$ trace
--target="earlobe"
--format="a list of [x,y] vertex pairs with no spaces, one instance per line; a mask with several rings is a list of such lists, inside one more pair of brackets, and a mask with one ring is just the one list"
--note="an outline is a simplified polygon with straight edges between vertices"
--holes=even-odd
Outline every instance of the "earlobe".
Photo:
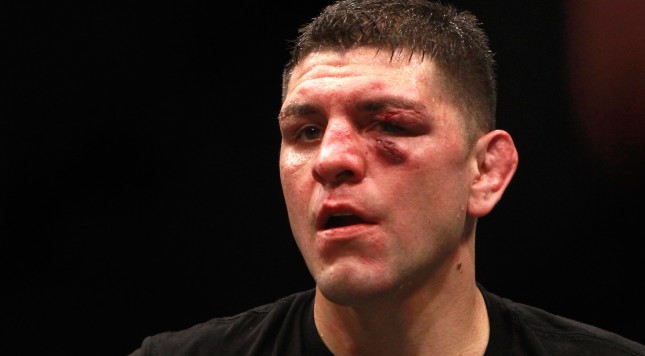
[[468,210],[469,214],[476,217],[480,217],[489,213],[501,198],[516,170],[518,162],[518,154],[512,138],[506,131],[500,130],[494,130],[483,136],[479,139],[474,148],[477,161],[477,174],[471,185],[471,190],[468,203]]

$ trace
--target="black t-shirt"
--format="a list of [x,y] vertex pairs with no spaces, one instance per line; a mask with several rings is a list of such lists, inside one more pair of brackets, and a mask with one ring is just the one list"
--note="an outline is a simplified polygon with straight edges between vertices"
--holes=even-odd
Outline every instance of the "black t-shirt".
[[204,356],[208,355],[227,356],[255,356],[266,355],[285,356],[296,355],[327,356],[332,355],[321,339],[314,324],[313,311],[314,289],[284,297],[270,304],[257,307],[237,315],[229,317],[215,318],[184,330],[173,332],[164,332],[144,339],[141,347],[129,356],[185,356]]
[[[130,356],[152,355],[156,356],[169,355],[175,356],[186,355],[194,356],[201,355],[273,355],[277,356],[304,355],[308,356],[331,355],[318,334],[313,319],[314,289],[283,297],[273,303],[261,306],[231,317],[215,318],[184,330],[162,333],[145,338],[141,347],[133,352]],[[480,285],[487,307],[490,324],[490,338],[485,355],[546,355],[550,356],[571,355],[598,355],[607,356],[620,355],[645,356],[645,346],[605,330],[546,312],[540,309],[511,301],[488,292]]]

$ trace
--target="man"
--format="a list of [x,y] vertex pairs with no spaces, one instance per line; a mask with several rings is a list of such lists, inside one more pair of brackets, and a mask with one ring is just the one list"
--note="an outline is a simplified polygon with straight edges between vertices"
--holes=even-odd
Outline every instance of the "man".
[[474,16],[445,5],[421,0],[342,0],[325,8],[320,15],[302,28],[283,74],[283,104],[278,118],[281,132],[280,175],[292,233],[317,287],[231,317],[217,318],[182,331],[164,333],[146,338],[135,355],[575,355],[645,355],[645,347],[615,334],[504,299],[485,290],[475,279],[475,236],[477,220],[490,212],[502,196],[517,167],[518,155],[509,133],[495,129],[496,94],[492,55],[487,38]]

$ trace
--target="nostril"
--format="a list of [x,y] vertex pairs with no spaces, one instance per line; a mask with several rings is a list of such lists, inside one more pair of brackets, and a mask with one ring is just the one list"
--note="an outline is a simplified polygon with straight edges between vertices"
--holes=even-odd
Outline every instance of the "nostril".
[[337,173],[332,170],[327,169],[325,165],[320,165],[312,171],[316,180],[322,183],[330,184],[334,185],[343,183],[344,182],[350,182],[356,180],[358,176],[357,173],[350,169],[344,169]]
[[354,177],[355,175],[353,171],[349,170],[344,170],[336,175],[336,180],[338,181],[342,181],[350,179]]

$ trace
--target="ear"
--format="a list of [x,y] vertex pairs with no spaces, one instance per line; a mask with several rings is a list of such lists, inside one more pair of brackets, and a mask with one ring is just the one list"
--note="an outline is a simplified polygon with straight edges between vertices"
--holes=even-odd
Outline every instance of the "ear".
[[474,146],[474,153],[477,163],[475,179],[472,181],[468,203],[468,213],[473,216],[477,217],[481,217],[488,214],[502,197],[503,193],[510,182],[516,170],[518,162],[518,154],[511,136],[506,132],[502,130],[494,130],[481,137]]

